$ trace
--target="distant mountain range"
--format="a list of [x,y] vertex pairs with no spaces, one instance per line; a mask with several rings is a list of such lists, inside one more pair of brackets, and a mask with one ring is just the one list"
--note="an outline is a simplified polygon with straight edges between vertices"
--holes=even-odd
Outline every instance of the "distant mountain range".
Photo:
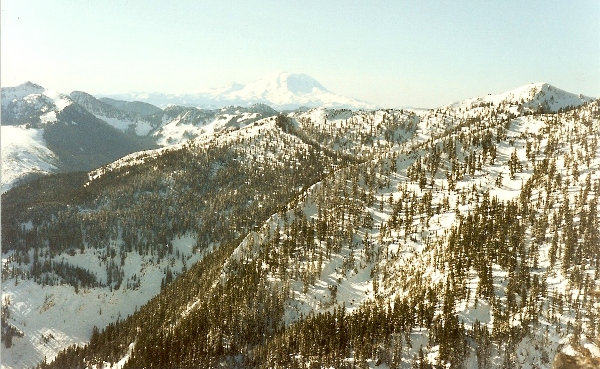
[[163,107],[173,104],[177,105],[192,106],[204,108],[216,108],[230,105],[239,106],[250,106],[257,103],[268,105],[278,110],[292,110],[302,107],[330,107],[358,109],[373,109],[375,105],[331,92],[311,76],[299,73],[283,73],[271,74],[263,78],[247,84],[233,83],[225,87],[209,89],[205,91],[191,94],[178,94],[148,93],[144,92],[109,95],[105,97],[123,100],[137,100]]
[[1,137],[2,159],[2,193],[21,179],[47,173],[62,172],[86,171],[115,160],[129,153],[156,147],[154,142],[144,137],[140,137],[115,128],[97,117],[82,106],[76,103],[67,95],[47,90],[36,84],[29,82],[16,87],[2,88],[2,124]]
[[[212,90],[203,94],[187,95],[150,94],[146,95],[120,95],[98,98],[81,91],[73,91],[69,95],[48,90],[32,82],[13,87],[2,88],[2,193],[20,180],[54,172],[89,171],[132,152],[183,143],[187,140],[228,130],[236,130],[265,117],[275,116],[281,109],[295,109],[301,112],[314,107],[334,109],[345,108],[370,108],[369,104],[329,92],[316,80],[304,74],[279,73],[246,85],[234,84],[226,88]],[[578,106],[593,98],[567,92],[545,83],[538,83],[523,86],[504,93],[469,99],[449,105],[448,109],[476,111],[488,106],[496,106],[516,115],[528,112],[555,112],[561,109]],[[198,108],[190,105],[209,106],[214,108]],[[127,101],[134,98],[146,101]],[[161,109],[152,103],[166,107]]]
[[217,109],[200,109],[193,107],[171,105],[163,110],[153,105],[137,101],[132,102],[105,98],[99,99],[82,91],[74,91],[69,95],[50,91],[30,81],[19,86],[2,88],[2,193],[20,181],[31,179],[44,174],[60,172],[89,171],[133,152],[181,143],[201,135],[235,129],[265,117],[276,115],[277,111],[265,105],[257,104],[246,107],[228,107]]

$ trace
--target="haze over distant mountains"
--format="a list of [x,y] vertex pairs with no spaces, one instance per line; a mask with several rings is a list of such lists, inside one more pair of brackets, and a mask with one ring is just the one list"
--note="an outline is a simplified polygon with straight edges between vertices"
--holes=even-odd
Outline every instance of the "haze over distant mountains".
[[226,86],[218,88],[210,88],[197,93],[183,94],[168,94],[157,92],[137,92],[109,95],[105,97],[126,100],[136,100],[164,107],[172,104],[205,108],[213,108],[231,105],[240,106],[248,106],[259,103],[268,105],[279,110],[290,110],[302,107],[372,108],[375,108],[373,104],[331,92],[311,76],[300,73],[279,72],[270,74],[249,84],[232,83]]

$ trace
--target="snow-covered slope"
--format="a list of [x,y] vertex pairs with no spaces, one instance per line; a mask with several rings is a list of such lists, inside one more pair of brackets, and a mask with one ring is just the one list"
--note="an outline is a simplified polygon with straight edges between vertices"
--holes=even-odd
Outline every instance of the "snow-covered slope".
[[343,107],[357,109],[364,109],[373,108],[373,105],[356,99],[336,94],[328,90],[313,78],[305,74],[280,72],[271,74],[248,84],[233,83],[221,88],[215,88],[193,94],[183,94],[137,93],[114,95],[110,96],[126,100],[140,100],[164,107],[168,105],[177,105],[213,108],[231,105],[247,106],[258,103],[265,104],[281,110],[292,110],[303,106],[312,107]]
[[[423,311],[430,309],[434,321],[454,315],[469,333],[483,328],[487,334],[510,338],[510,343],[497,338],[484,355],[475,345],[466,344],[460,360],[470,367],[493,367],[549,368],[565,354],[600,363],[600,343],[595,336],[595,315],[600,303],[596,292],[598,284],[598,268],[595,263],[598,245],[595,227],[587,224],[598,221],[597,200],[600,189],[600,150],[597,144],[600,130],[600,104],[596,101],[578,109],[557,115],[528,115],[505,121],[503,117],[487,118],[460,126],[434,139],[420,140],[418,131],[409,151],[397,146],[380,158],[341,170],[312,187],[292,206],[272,217],[260,230],[250,233],[233,254],[221,277],[225,282],[232,271],[228,266],[240,260],[263,259],[265,254],[286,255],[262,267],[269,272],[266,279],[276,286],[290,285],[284,316],[286,327],[316,313],[336,314],[334,309],[344,309],[348,316],[367,302],[384,308],[411,301]],[[444,340],[434,336],[433,329],[423,321],[406,331],[405,341],[412,342],[397,361],[404,368],[414,367],[416,357],[424,352],[427,363],[441,366],[448,358]],[[492,230],[507,226],[495,216],[506,211],[511,222],[507,233],[494,234]],[[297,235],[298,230],[312,224],[309,247]],[[437,126],[446,118],[432,114],[422,126]],[[466,249],[455,248],[468,237],[477,237]],[[569,256],[568,247],[574,247],[587,256]],[[566,246],[568,234],[580,234],[574,244]],[[469,229],[479,222],[486,230]],[[519,216],[508,214],[522,206]],[[497,145],[491,146],[493,135],[498,135]],[[584,243],[597,249],[585,251]],[[477,332],[468,338],[477,341]],[[450,298],[453,306],[446,311]],[[462,118],[471,119],[469,111]]]
[[183,143],[188,140],[201,136],[211,136],[222,132],[236,130],[244,127],[249,124],[264,118],[276,115],[278,113],[268,106],[261,104],[254,104],[248,107],[231,106],[212,110],[178,106],[170,106],[164,109],[164,112],[160,116],[161,125],[151,134],[160,146],[166,146]]
[[[201,259],[204,254],[191,251],[195,243],[195,237],[185,236],[174,240],[173,245],[179,257],[172,256],[157,262],[152,256],[140,254],[134,251],[119,255],[117,263],[122,257],[124,278],[127,282],[119,290],[108,286],[78,288],[68,285],[42,285],[30,279],[15,278],[2,283],[2,297],[6,308],[10,309],[10,323],[23,333],[23,338],[14,338],[10,349],[2,348],[2,368],[23,368],[35,366],[42,360],[52,360],[59,351],[72,344],[83,344],[88,342],[94,328],[102,328],[109,324],[126,317],[141,307],[160,291],[161,283],[165,276],[164,271],[168,269],[177,274],[181,271],[185,264],[191,265]],[[98,250],[88,249],[83,252],[74,252],[70,254],[61,254],[52,259],[54,263],[64,262],[71,266],[81,267],[95,275],[101,283],[106,283],[107,275],[105,256]],[[10,265],[11,254],[4,255],[3,264]]]
[[2,125],[27,124],[35,126],[56,122],[56,114],[73,103],[69,97],[63,94],[53,91],[47,90],[40,86],[29,81],[18,86],[12,87],[2,87]]
[[33,174],[43,174],[55,172],[59,163],[58,158],[48,147],[43,135],[46,126],[56,123],[58,113],[73,103],[68,96],[53,91],[49,91],[38,85],[30,82],[18,86],[2,88],[2,108],[1,139],[0,144],[2,160],[2,168],[1,193],[5,192],[21,179]]
[[587,102],[593,101],[594,98],[586,96],[574,94],[563,90],[546,83],[541,82],[525,85],[517,88],[513,90],[498,94],[468,99],[447,106],[456,109],[474,109],[480,107],[490,107],[502,108],[515,114],[521,114],[527,112],[557,112],[564,109],[575,108]]
[[8,126],[0,126],[2,173],[2,185],[1,192],[4,193],[14,185],[19,179],[31,174],[36,173],[44,174],[53,172],[57,170],[57,159],[53,152],[48,148],[43,137],[43,130],[39,128],[33,128],[22,125]]
[[[18,86],[2,88],[2,137],[1,141],[2,161],[2,192],[7,191],[19,180],[34,174],[42,174],[68,171],[89,170],[131,152],[155,146],[151,143],[146,142],[114,129],[105,120],[99,120],[67,95],[45,89],[38,85],[28,82]],[[135,128],[148,131],[141,121]],[[111,123],[119,122],[119,117],[115,116]]]
[[315,139],[322,145],[338,152],[350,155],[361,160],[388,151],[395,146],[413,138],[421,118],[412,111],[391,109],[365,110],[354,111],[349,109],[316,108],[306,111],[300,111],[290,112],[287,116],[293,119],[299,129]]
[[[270,195],[273,188],[276,193],[298,191],[297,186],[288,187],[288,182],[271,181],[271,185],[264,183],[265,174],[288,172],[301,172],[309,157],[316,158],[316,164],[332,159],[319,157],[312,146],[279,128],[273,116],[245,124],[237,130],[217,129],[186,143],[132,154],[89,173],[89,181],[83,185],[86,191],[98,191],[104,194],[86,205],[67,204],[64,210],[77,219],[85,229],[86,239],[80,247],[55,252],[46,246],[28,250],[26,257],[20,250],[3,254],[4,273],[3,300],[10,315],[8,323],[22,333],[22,337],[15,337],[10,348],[2,348],[2,368],[20,368],[38,363],[45,357],[50,360],[61,350],[70,345],[84,343],[89,339],[94,326],[102,328],[120,318],[125,318],[159,292],[166,272],[175,276],[198,261],[220,242],[222,235],[232,231],[232,218],[238,220],[253,208],[267,208],[270,200],[258,201]],[[140,221],[144,230],[138,233],[152,233],[155,228],[147,219],[163,212],[154,210],[165,202],[175,213],[160,224],[172,233],[168,223],[179,220],[184,210],[195,223],[192,232],[174,237],[168,235],[165,242],[145,241],[140,247],[150,246],[149,250],[140,253],[122,231],[129,228],[123,221]],[[65,275],[55,271],[44,271],[39,279],[33,277],[35,267],[30,262],[43,258],[45,265],[63,263],[69,266],[64,269],[80,268],[79,274],[91,273],[94,282],[89,285],[76,287],[54,282]],[[107,216],[120,230],[108,242],[93,246],[89,245],[94,238],[86,227]],[[144,163],[149,169],[147,173],[162,186],[153,193],[146,190],[148,175],[134,175]],[[226,213],[221,230],[214,235],[215,223]],[[25,231],[34,228],[34,223],[24,222],[17,225]],[[128,179],[132,175],[138,178],[132,183],[118,184],[123,178]],[[236,195],[244,197],[242,202],[228,204]],[[210,157],[211,150],[226,154],[215,158]],[[261,188],[246,188],[251,181]],[[254,109],[268,112],[268,108],[259,106]],[[105,224],[97,223],[106,235]],[[221,171],[228,171],[228,177],[224,179]],[[144,211],[131,211],[137,207],[143,207]],[[166,241],[170,250],[165,255]],[[73,315],[71,319],[65,319],[65,314]],[[182,209],[181,204],[194,209]],[[172,160],[179,154],[183,159]],[[300,180],[306,176],[295,175]],[[114,278],[122,279],[115,284]],[[183,177],[187,184],[181,185]],[[174,170],[173,163],[180,169]],[[207,178],[200,171],[208,173]]]

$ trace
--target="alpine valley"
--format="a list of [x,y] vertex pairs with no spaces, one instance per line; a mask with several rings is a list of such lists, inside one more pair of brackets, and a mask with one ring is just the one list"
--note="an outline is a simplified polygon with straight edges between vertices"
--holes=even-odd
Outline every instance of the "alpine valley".
[[211,91],[212,107],[202,107],[198,100],[154,101],[116,96],[100,98],[78,91],[62,95],[32,83],[2,89],[2,368],[534,368],[600,368],[600,145],[600,100],[564,91],[545,83],[530,84],[507,92],[465,100],[434,109],[376,109],[360,101],[335,95],[306,75],[278,74],[269,81]]

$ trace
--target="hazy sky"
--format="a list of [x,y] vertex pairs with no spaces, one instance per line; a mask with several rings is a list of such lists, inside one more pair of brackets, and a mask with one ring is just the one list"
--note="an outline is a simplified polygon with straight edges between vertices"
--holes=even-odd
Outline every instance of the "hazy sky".
[[66,93],[76,89],[94,93],[112,93],[136,91],[193,92],[235,81],[247,83],[275,71],[301,72],[312,76],[333,92],[388,106],[413,106],[432,107],[464,98],[511,89],[527,83],[544,81],[570,91],[600,97],[600,0],[558,1],[399,1],[193,1],[1,0],[1,86],[15,85],[29,80]]

